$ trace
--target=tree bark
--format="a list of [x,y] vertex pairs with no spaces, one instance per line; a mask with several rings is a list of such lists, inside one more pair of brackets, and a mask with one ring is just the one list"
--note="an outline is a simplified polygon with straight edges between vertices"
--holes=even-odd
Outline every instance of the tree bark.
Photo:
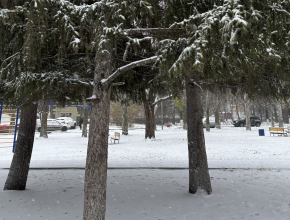
[[274,118],[274,106],[275,105],[271,104],[271,111],[272,109],[271,114],[271,123],[272,127],[275,127]]
[[238,108],[239,110],[239,105],[236,101],[236,111],[238,119],[239,121],[240,119],[239,112]]
[[88,116],[88,111],[87,107],[88,109],[87,101],[86,101],[84,96],[82,96],[83,106],[83,122],[82,133],[82,137],[87,137],[87,132]]
[[279,127],[283,128],[284,126],[283,120],[282,107],[281,103],[278,101],[277,102],[277,111],[278,115]]
[[217,129],[221,129],[221,127],[219,117],[219,104],[217,99],[217,103],[215,107],[215,126]]
[[154,138],[155,138],[155,126],[154,111],[154,107],[151,107],[149,100],[144,103],[145,115],[146,121],[145,136],[146,140],[148,137],[149,139]]
[[183,128],[184,130],[188,130],[188,122],[187,111],[187,107],[185,104],[183,111]]
[[123,115],[122,130],[122,134],[124,135],[128,135],[128,108],[126,104],[123,104],[122,107],[123,111]]
[[245,103],[245,107],[246,121],[246,130],[251,130],[251,126],[250,115],[250,101],[248,100],[248,96],[246,93],[244,96]]
[[266,109],[265,108],[266,116],[267,125],[269,125],[269,117],[268,106],[265,107]]
[[186,88],[188,125],[188,130],[187,134],[188,138],[188,144],[189,166],[189,193],[195,194],[198,189],[204,189],[209,195],[212,191],[211,184],[208,169],[207,157],[206,152],[204,136],[202,118],[203,117],[201,103],[201,90],[199,87],[192,83],[190,79],[185,75],[186,83]]
[[108,49],[97,57],[97,61],[94,76],[94,88],[93,95],[90,100],[91,108],[91,114],[87,155],[85,175],[84,194],[84,209],[83,220],[105,220],[106,204],[106,194],[107,172],[108,142],[109,125],[110,103],[110,93],[111,91],[110,86],[102,86],[100,82],[104,78],[109,77],[112,72],[111,54],[112,50],[109,49],[110,41],[108,41],[106,49]]
[[175,125],[175,106],[173,102],[173,109],[172,120],[172,124]]
[[29,169],[30,163],[33,147],[35,131],[36,118],[37,112],[37,104],[31,104],[29,107],[21,109],[21,115],[18,135],[15,150],[7,179],[5,183],[4,190],[25,190]]
[[208,92],[207,90],[206,101],[206,131],[209,132],[210,132],[210,127],[209,116],[209,112],[208,97]]
[[47,125],[48,109],[47,100],[43,99],[40,102],[40,108],[41,118],[41,122],[40,137],[47,138],[48,138],[47,129]]
[[210,132],[210,128],[209,115],[209,108],[207,105],[206,114],[206,131],[209,132]]

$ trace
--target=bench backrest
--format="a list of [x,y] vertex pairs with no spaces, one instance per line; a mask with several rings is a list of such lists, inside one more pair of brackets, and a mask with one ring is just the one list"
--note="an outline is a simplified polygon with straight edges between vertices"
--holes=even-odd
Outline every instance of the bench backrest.
[[120,137],[120,133],[116,132],[115,133],[115,137]]
[[272,127],[270,127],[269,130],[271,131],[280,132],[284,132],[284,128]]

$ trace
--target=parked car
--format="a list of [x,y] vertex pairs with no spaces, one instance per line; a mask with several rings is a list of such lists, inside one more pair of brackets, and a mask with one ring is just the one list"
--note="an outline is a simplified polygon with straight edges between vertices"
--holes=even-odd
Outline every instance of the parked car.
[[[215,117],[209,117],[210,128],[215,128]],[[203,118],[202,122],[203,120],[203,128],[206,128],[206,118]]]
[[57,120],[63,124],[66,124],[70,126],[70,128],[75,129],[76,127],[76,120],[75,122],[72,118],[68,117],[60,117],[55,120]]
[[[246,117],[244,117],[239,120],[235,120],[233,121],[233,125],[236,127],[244,127],[246,124]],[[251,126],[253,126],[260,127],[261,123],[261,121],[258,117],[254,116],[251,116],[250,119]]]
[[[50,131],[59,130],[63,131],[67,131],[69,127],[65,124],[63,124],[57,120],[55,119],[47,119],[47,130]],[[39,133],[41,128],[41,123],[40,119],[37,119],[36,129]]]

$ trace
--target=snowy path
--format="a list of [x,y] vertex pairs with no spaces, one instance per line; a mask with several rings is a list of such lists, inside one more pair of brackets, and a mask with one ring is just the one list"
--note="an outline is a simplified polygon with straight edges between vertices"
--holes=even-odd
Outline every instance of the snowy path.
[[[107,208],[106,220],[179,220],[186,219],[221,220],[236,219],[273,220],[289,220],[290,214],[290,193],[289,189],[290,181],[290,170],[210,170],[212,182],[213,194],[209,196],[199,192],[195,195],[188,194],[187,188],[188,180],[188,170],[109,170],[108,175]],[[41,219],[52,220],[61,220],[65,219],[74,220],[82,219],[83,205],[83,190],[84,170],[43,170],[30,172],[26,191],[0,191],[0,220],[37,220]],[[0,170],[0,186],[3,186],[8,170]]]
[[[206,132],[205,137],[207,150],[207,154],[210,168],[279,168],[290,169],[290,137],[269,136],[268,127],[265,126],[260,128],[252,127],[252,131],[246,131],[245,128],[236,128],[232,126],[223,126],[221,130],[212,128],[210,133]],[[120,144],[115,144],[109,143],[109,167],[188,167],[186,131],[177,127],[167,128],[166,127],[162,131],[159,126],[155,140],[144,140],[144,129],[129,130],[129,136],[121,136]],[[41,139],[37,136],[40,134],[36,132],[35,144],[31,163],[31,167],[84,167],[85,163],[87,143],[87,138],[81,138],[81,134],[79,129],[74,129],[67,132],[53,132],[48,139]],[[0,151],[0,168],[9,167],[11,162],[12,157],[11,148],[2,148]],[[258,129],[265,129],[265,137],[258,136]],[[110,130],[111,137],[117,130]],[[115,126],[110,128],[117,129]]]

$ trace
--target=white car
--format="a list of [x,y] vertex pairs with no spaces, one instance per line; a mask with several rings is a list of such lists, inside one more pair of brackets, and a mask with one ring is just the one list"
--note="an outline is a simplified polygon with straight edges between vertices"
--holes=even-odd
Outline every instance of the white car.
[[76,120],[75,122],[72,118],[68,117],[60,117],[55,119],[57,120],[63,124],[69,125],[70,128],[75,129],[76,127]]
[[[62,123],[54,119],[47,119],[47,130],[50,131],[59,130],[63,131],[67,131],[69,127],[69,126],[65,125],[67,124],[62,124]],[[36,128],[37,131],[40,132],[41,126],[41,120],[39,119],[37,119]]]
[[[215,128],[215,117],[209,117],[210,128]],[[203,127],[206,128],[206,118],[203,118],[202,123],[203,121]]]

